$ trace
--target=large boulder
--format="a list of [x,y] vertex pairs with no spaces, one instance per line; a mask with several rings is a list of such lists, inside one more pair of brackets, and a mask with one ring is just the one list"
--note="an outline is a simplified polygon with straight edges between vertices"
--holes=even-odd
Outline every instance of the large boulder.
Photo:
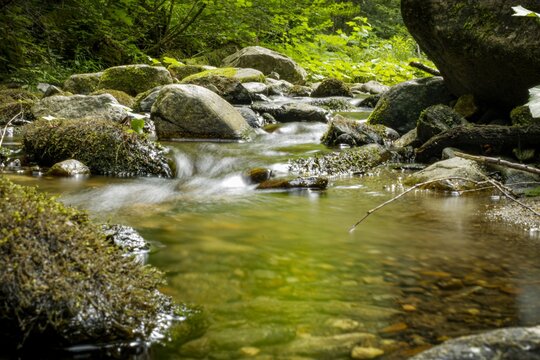
[[446,87],[442,77],[430,77],[421,79],[408,81],[395,86],[382,95],[375,108],[369,117],[368,122],[372,124],[381,124],[394,129],[400,134],[404,134],[416,127],[417,120],[421,112],[430,106],[438,104],[446,104],[453,100],[453,97]]
[[74,94],[80,94],[87,95],[97,90],[99,83],[101,77],[103,73],[102,72],[93,73],[77,74],[72,75],[65,81],[63,86],[64,90],[70,92]]
[[[4,177],[0,177],[0,226],[2,233],[0,252],[0,306],[2,313],[0,320],[0,335],[2,339],[4,353],[15,349],[24,343],[26,349],[36,348],[40,351],[84,343],[99,343],[139,341],[150,338],[154,330],[163,325],[162,317],[172,313],[169,300],[157,291],[162,282],[158,271],[148,266],[144,267],[124,255],[120,249],[108,241],[84,212],[67,207],[32,188],[15,185]],[[30,358],[44,358],[36,353]]]
[[111,120],[117,122],[124,120],[128,115],[127,109],[120,104],[112,95],[107,94],[89,96],[85,95],[63,96],[53,96],[44,98],[35,104],[32,108],[33,115],[37,118],[52,116],[56,118],[81,119],[99,118]]
[[412,360],[458,360],[465,359],[474,360],[497,359],[540,359],[540,326],[527,328],[521,327],[500,329],[480,334],[453,339],[420,354],[412,358]]
[[415,39],[441,72],[450,90],[456,95],[472,94],[478,99],[489,103],[494,106],[511,108],[527,101],[528,89],[540,83],[540,36],[540,23],[534,18],[513,17],[512,6],[521,5],[530,10],[540,12],[540,2],[536,0],[487,0],[479,1],[457,0],[403,0],[401,3],[404,22]]
[[39,120],[25,127],[23,134],[23,146],[26,153],[32,160],[43,166],[50,166],[58,162],[68,159],[76,159],[87,165],[93,174],[97,174],[121,176],[139,176],[152,175],[170,177],[172,173],[163,150],[158,144],[154,143],[119,124],[106,120],[93,119],[85,120],[71,120],[59,119],[50,121],[44,120]]
[[152,66],[142,64],[128,65],[114,67],[106,69],[100,78],[98,89],[112,89],[122,91],[132,96],[135,96],[140,93],[161,85],[171,84],[173,81],[172,76],[166,68],[159,66]]
[[227,57],[223,61],[223,65],[226,66],[253,68],[259,70],[267,75],[273,72],[278,73],[282,79],[295,83],[300,83],[304,82],[307,76],[306,71],[290,58],[279,53],[263,47],[257,46],[251,46],[242,49],[239,51]]
[[231,105],[215,93],[203,87],[195,85],[180,84],[163,86],[152,108],[151,115],[155,122],[158,139],[199,138],[234,140],[244,139],[249,132],[250,126],[238,111]]
[[311,94],[311,97],[328,97],[335,96],[354,97],[350,87],[341,80],[331,78],[323,80]]

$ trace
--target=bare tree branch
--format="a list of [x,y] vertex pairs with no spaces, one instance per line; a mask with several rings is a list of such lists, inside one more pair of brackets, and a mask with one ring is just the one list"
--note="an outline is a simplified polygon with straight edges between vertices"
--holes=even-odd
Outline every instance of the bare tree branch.
[[471,160],[483,163],[500,165],[503,166],[527,172],[538,175],[540,175],[540,169],[523,164],[516,163],[500,159],[500,158],[489,157],[472,155],[464,153],[458,152],[454,152],[455,156],[470,160]]

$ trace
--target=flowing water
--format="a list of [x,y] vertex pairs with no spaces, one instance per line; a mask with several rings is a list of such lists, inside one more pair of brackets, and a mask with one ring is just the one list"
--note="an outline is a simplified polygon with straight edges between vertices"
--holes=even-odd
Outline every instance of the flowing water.
[[178,302],[200,306],[202,312],[193,329],[181,324],[171,332],[171,341],[152,347],[145,357],[153,359],[238,359],[345,359],[365,353],[382,354],[381,359],[403,359],[449,338],[497,327],[540,324],[540,239],[538,234],[487,219],[483,211],[503,201],[485,193],[465,196],[415,192],[372,214],[351,234],[348,229],[369,210],[396,195],[403,173],[381,170],[370,176],[332,179],[327,191],[257,191],[242,180],[242,171],[257,166],[270,167],[278,174],[286,173],[286,159],[328,151],[318,143],[326,124],[291,123],[283,125],[272,133],[259,135],[252,143],[168,143],[178,167],[176,179],[118,179],[103,177],[83,179],[55,179],[44,177],[10,176],[19,183],[37,185],[43,190],[58,194],[63,202],[88,210],[95,218],[133,226],[154,246],[148,261],[165,272],[168,283],[162,290]]

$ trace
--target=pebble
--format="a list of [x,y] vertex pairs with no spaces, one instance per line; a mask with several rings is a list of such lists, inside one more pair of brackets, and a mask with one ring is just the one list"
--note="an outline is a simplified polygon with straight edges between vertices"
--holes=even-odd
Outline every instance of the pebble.
[[354,359],[374,359],[384,354],[384,351],[380,349],[376,348],[368,347],[354,347],[351,353],[351,358]]

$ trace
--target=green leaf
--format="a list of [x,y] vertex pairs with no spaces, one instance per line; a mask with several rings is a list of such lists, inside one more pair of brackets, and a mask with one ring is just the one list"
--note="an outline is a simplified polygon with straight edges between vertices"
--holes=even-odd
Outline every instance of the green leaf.
[[132,119],[131,122],[131,129],[135,132],[139,134],[142,134],[145,123],[144,119]]
[[511,8],[514,10],[514,14],[511,16],[526,17],[535,17],[540,18],[540,14],[529,10],[520,5]]

